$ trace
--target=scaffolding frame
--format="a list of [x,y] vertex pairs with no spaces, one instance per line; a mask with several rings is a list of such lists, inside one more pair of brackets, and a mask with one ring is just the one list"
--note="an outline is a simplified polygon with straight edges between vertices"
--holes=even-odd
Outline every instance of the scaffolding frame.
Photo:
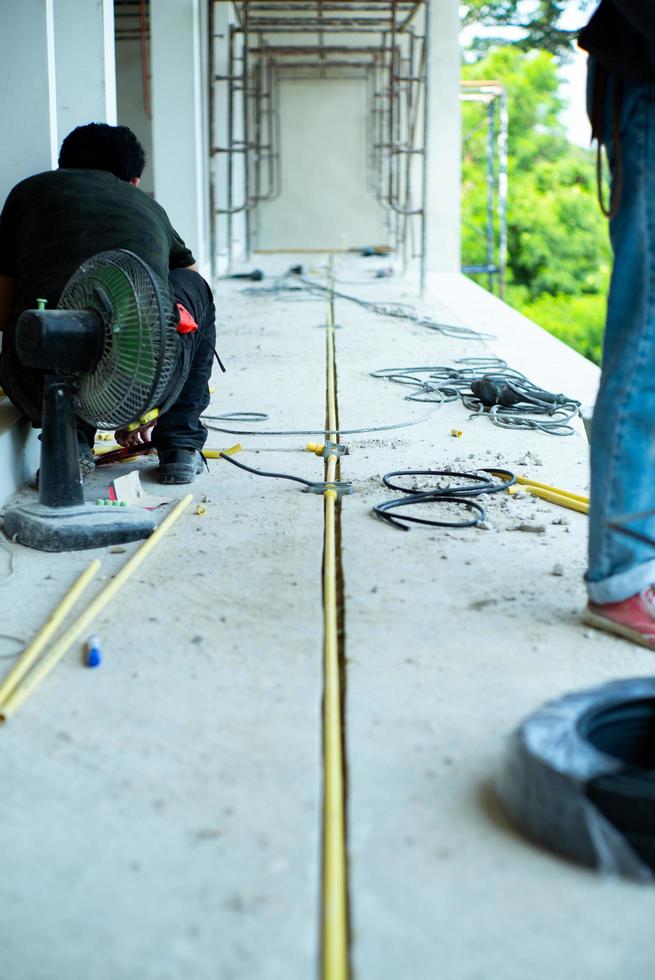
[[[209,0],[210,145],[213,162],[222,155],[227,161],[224,183],[221,187],[215,163],[212,167],[211,207],[212,255],[216,261],[219,222],[224,222],[228,270],[233,266],[233,222],[236,215],[244,215],[246,259],[251,253],[257,206],[278,196],[281,191],[279,85],[281,78],[363,78],[367,87],[367,177],[370,190],[385,212],[390,245],[401,257],[403,268],[418,257],[422,288],[426,277],[426,205],[427,159],[429,0],[230,0],[235,21],[229,26],[227,72],[217,73],[215,6],[228,0]],[[226,139],[221,145],[217,134],[216,105],[221,85],[226,103]],[[235,189],[237,173],[243,186],[239,197]]]
[[482,265],[462,265],[462,272],[469,275],[487,275],[489,291],[494,292],[494,283],[497,282],[499,298],[505,299],[508,257],[508,134],[509,120],[507,91],[499,81],[466,80],[461,82],[461,102],[475,102],[486,106],[485,119],[462,136],[463,147],[481,131],[485,129],[487,138],[486,167],[487,192],[485,234],[486,244],[486,263]]

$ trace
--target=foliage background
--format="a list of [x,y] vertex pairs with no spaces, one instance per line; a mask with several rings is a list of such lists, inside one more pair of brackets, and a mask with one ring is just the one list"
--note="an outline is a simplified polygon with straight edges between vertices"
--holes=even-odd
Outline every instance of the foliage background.
[[[598,206],[594,152],[569,142],[561,118],[563,103],[560,95],[559,62],[567,57],[575,34],[555,27],[566,3],[542,0],[528,5],[520,0],[489,3],[476,0],[465,7],[465,23],[513,25],[518,29],[512,43],[488,35],[474,38],[467,51],[462,76],[467,79],[492,79],[501,81],[507,89],[509,106],[509,198],[508,202],[509,262],[506,301],[592,360],[599,364],[611,259],[607,223]],[[486,264],[486,242],[480,232],[486,221],[486,167],[487,135],[485,125],[479,127],[487,108],[476,103],[463,103],[464,151],[463,155],[462,258],[465,265]],[[473,277],[486,286],[488,277]]]

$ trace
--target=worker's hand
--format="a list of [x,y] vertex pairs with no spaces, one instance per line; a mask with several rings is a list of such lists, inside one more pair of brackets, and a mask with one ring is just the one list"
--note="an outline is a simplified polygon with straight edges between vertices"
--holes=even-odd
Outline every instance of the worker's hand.
[[116,442],[121,446],[127,448],[135,448],[151,442],[151,432],[157,421],[155,418],[154,420],[132,431],[128,432],[126,428],[116,430],[115,435]]

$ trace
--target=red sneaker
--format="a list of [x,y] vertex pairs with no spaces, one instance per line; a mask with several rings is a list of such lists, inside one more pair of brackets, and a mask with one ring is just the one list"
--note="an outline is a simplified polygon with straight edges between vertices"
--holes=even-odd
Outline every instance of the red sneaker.
[[587,623],[597,628],[619,635],[651,649],[655,649],[655,586],[651,585],[639,593],[621,602],[599,605],[589,602],[584,618]]

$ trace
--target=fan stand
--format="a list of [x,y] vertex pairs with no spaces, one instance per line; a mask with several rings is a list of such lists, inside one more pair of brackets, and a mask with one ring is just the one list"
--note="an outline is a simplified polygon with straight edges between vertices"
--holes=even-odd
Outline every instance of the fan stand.
[[151,513],[140,508],[108,507],[85,503],[78,451],[75,410],[73,405],[74,377],[51,373],[45,377],[44,390],[41,459],[38,503],[19,504],[7,510],[4,519],[4,531],[9,538],[29,547],[44,551],[59,552],[98,548],[145,538],[154,531],[155,523]]

